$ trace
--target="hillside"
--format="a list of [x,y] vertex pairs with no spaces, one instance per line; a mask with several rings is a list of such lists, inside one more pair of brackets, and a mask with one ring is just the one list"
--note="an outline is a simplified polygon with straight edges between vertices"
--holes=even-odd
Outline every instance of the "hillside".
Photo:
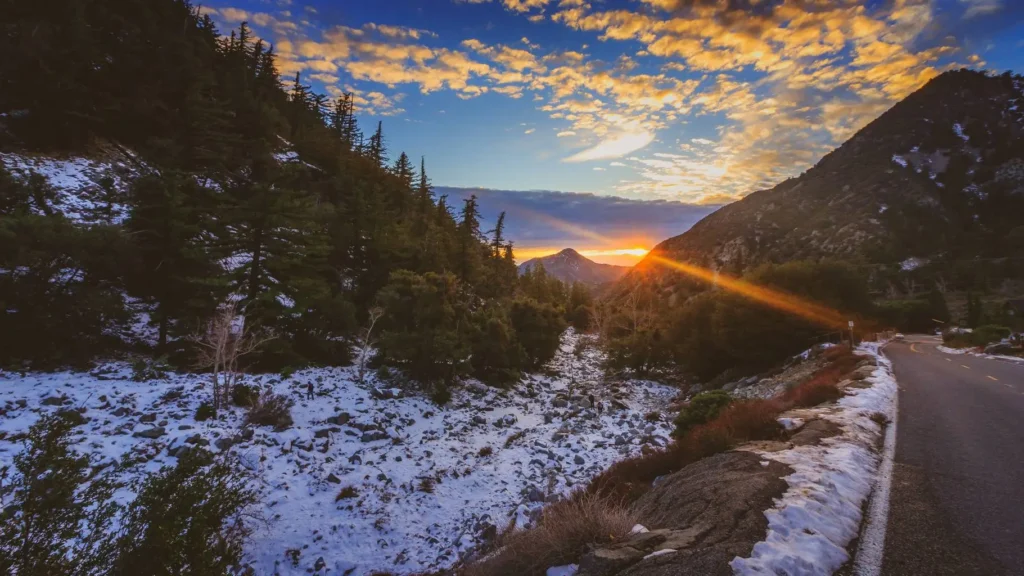
[[1024,80],[1010,75],[992,76],[979,72],[963,70],[944,73],[882,115],[807,171],[768,190],[758,191],[706,217],[687,232],[660,243],[636,270],[658,271],[653,257],[665,257],[738,273],[762,263],[831,257],[905,269],[918,267],[930,261],[1007,257],[1024,247],[1024,229],[1019,217],[1024,208]]
[[532,259],[520,264],[518,268],[520,275],[540,264],[548,274],[564,282],[570,283],[577,282],[592,285],[598,285],[619,280],[629,269],[627,267],[598,263],[583,256],[571,248],[567,248],[555,254]]

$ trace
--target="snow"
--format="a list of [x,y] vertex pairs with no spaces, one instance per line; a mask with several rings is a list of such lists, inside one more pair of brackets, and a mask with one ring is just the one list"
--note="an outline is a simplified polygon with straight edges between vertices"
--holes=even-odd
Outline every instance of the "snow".
[[987,354],[983,352],[979,352],[980,348],[976,350],[971,348],[951,348],[940,345],[936,348],[943,353],[953,355],[962,355],[966,354],[991,360],[1005,361],[1019,363],[1024,363],[1024,357],[993,354]]
[[953,123],[953,130],[956,135],[961,138],[964,142],[968,142],[970,138],[965,134],[962,126],[958,123]]
[[900,263],[900,267],[902,271],[912,271],[928,263],[927,259],[912,257],[907,259]]
[[908,163],[906,159],[899,155],[893,155],[892,157],[892,161],[900,165],[904,168],[908,167]]
[[643,560],[677,552],[677,550],[673,549],[666,548],[666,549],[657,550],[648,554],[643,557]]
[[632,535],[640,534],[644,533],[648,533],[650,531],[646,527],[640,524],[635,524],[629,533]]
[[[245,415],[241,408],[228,408],[216,419],[198,423],[192,416],[209,393],[205,375],[171,372],[156,380],[134,383],[129,362],[108,362],[89,372],[24,373],[0,372],[0,468],[9,464],[23,447],[17,437],[42,415],[61,408],[40,404],[46,396],[67,396],[67,406],[82,407],[89,423],[75,429],[74,447],[95,463],[117,461],[131,453],[141,461],[118,474],[125,482],[140,478],[176,461],[167,451],[196,434],[211,442],[210,448],[250,474],[263,499],[251,515],[268,523],[254,523],[255,532],[246,547],[244,559],[259,574],[304,575],[321,556],[332,573],[412,572],[445,570],[485,540],[486,530],[506,526],[513,517],[519,526],[528,525],[548,499],[568,494],[616,461],[639,454],[644,444],[667,445],[672,422],[646,422],[643,415],[666,405],[678,390],[646,381],[620,383],[630,409],[617,411],[587,409],[587,394],[592,392],[605,408],[611,395],[600,380],[600,354],[590,347],[579,360],[572,354],[579,337],[569,330],[551,367],[555,374],[576,373],[575,385],[565,376],[531,376],[507,392],[471,381],[454,392],[451,404],[440,408],[425,398],[369,377],[365,385],[356,384],[356,367],[306,369],[286,378],[275,374],[245,375],[245,382],[292,398],[293,428],[280,432],[257,427],[252,438],[220,450],[215,440],[235,437]],[[131,433],[161,425],[167,434],[154,440],[133,437]],[[352,486],[359,495],[335,501],[340,489]],[[284,554],[289,548],[302,551],[296,565]],[[344,424],[326,422],[343,412],[352,418]],[[122,503],[134,496],[126,489],[118,494]],[[314,383],[315,397],[307,400],[307,384]],[[156,415],[153,423],[139,422],[143,414]],[[425,477],[433,480],[432,491],[424,491]],[[181,388],[180,398],[164,397],[169,392]],[[479,454],[484,446],[493,449],[492,455]],[[113,415],[122,406],[128,414]]]
[[877,448],[883,428],[870,418],[879,412],[889,420],[894,420],[897,385],[891,370],[891,363],[880,352],[880,344],[867,342],[859,347],[859,352],[874,358],[879,364],[867,380],[873,386],[861,389],[847,388],[847,394],[834,405],[805,410],[802,414],[815,414],[839,425],[843,432],[815,446],[801,446],[777,452],[756,451],[762,458],[781,462],[790,466],[795,472],[785,478],[789,488],[772,509],[765,512],[768,522],[768,531],[765,540],[756,544],[748,558],[735,558],[730,564],[736,575],[784,574],[793,575],[830,575],[850,559],[846,547],[858,536],[864,504],[871,493],[882,460]]
[[547,568],[546,576],[574,576],[580,567],[576,564],[567,565]]
[[[102,222],[117,224],[126,220],[129,208],[121,201],[130,180],[138,174],[138,167],[126,160],[105,160],[75,156],[63,158],[27,155],[15,153],[0,153],[0,162],[16,179],[27,180],[33,172],[43,177],[56,193],[56,197],[53,208],[72,220],[88,224]],[[108,198],[104,185],[105,179],[109,179],[114,198]]]

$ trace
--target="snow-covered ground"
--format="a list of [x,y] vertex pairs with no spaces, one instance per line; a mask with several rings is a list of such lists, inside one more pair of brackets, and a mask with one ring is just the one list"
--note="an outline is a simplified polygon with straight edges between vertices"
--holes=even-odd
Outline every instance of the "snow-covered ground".
[[[205,445],[249,471],[264,497],[253,514],[261,518],[244,557],[258,574],[308,574],[321,556],[330,573],[367,574],[378,569],[399,573],[445,568],[514,518],[522,524],[548,500],[571,491],[619,459],[639,453],[644,443],[666,444],[671,423],[646,421],[643,415],[666,405],[677,390],[648,382],[626,382],[615,385],[616,402],[627,407],[611,410],[613,388],[598,383],[598,353],[590,349],[579,359],[572,353],[578,337],[569,331],[550,369],[559,376],[531,376],[507,393],[471,382],[445,407],[372,381],[358,386],[353,368],[308,369],[287,377],[254,374],[245,381],[292,397],[293,428],[280,432],[258,427],[249,439],[237,436],[245,413],[239,408],[226,409],[217,420],[195,422],[195,409],[209,395],[202,375],[171,373],[164,378],[143,382],[131,381],[132,369],[125,363],[107,363],[90,372],[26,373],[0,372],[0,467],[8,465],[23,446],[17,437],[43,414],[65,407],[82,408],[89,422],[75,429],[75,447],[97,464],[119,460],[128,453],[143,457],[141,463],[122,473],[125,480],[139,477],[177,461],[170,453],[185,445]],[[354,488],[355,496],[336,500],[342,488]],[[593,392],[603,411],[590,407],[589,394]],[[157,428],[152,439],[132,435]],[[309,382],[315,385],[314,399],[305,397]],[[133,496],[125,490],[117,495],[124,502]],[[299,550],[295,564],[286,550]]]
[[100,159],[75,156],[60,158],[48,156],[36,156],[14,153],[0,153],[0,162],[16,178],[27,181],[33,173],[42,177],[56,192],[54,208],[73,221],[85,223],[121,223],[128,215],[123,196],[127,189],[129,181],[139,173],[137,166],[126,156],[122,158]]
[[987,359],[1013,362],[1024,363],[1024,357],[994,354],[988,354],[973,348],[952,348],[940,345],[936,348],[943,353],[953,355],[962,355],[967,354]]
[[847,387],[845,396],[834,405],[799,410],[800,416],[824,418],[840,426],[841,433],[812,446],[800,446],[776,452],[758,451],[762,457],[789,465],[795,472],[785,478],[790,487],[767,513],[768,530],[765,540],[755,545],[749,558],[737,558],[730,562],[735,574],[744,575],[782,574],[829,575],[849,560],[847,546],[859,535],[863,506],[871,492],[883,458],[878,448],[883,429],[871,416],[879,413],[891,422],[896,418],[897,385],[891,370],[891,363],[880,352],[880,344],[866,343],[859,347],[859,352],[876,360],[878,365],[865,380],[871,386],[863,388]]

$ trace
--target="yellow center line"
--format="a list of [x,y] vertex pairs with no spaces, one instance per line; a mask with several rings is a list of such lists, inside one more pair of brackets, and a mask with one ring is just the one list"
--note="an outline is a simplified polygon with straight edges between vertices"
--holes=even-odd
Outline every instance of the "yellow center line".
[[912,343],[910,348],[911,350],[912,351],[916,353],[921,353],[920,351],[916,349],[916,343]]
[[986,377],[993,381],[998,381],[998,378],[994,377],[990,375],[987,375]]
[[970,370],[971,368],[969,366],[961,364],[961,366],[962,368]]

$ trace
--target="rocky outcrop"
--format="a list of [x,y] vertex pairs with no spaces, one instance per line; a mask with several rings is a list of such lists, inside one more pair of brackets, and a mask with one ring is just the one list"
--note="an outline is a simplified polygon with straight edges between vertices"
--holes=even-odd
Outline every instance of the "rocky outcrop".
[[767,461],[750,452],[735,451],[719,454],[692,464],[656,482],[655,486],[633,505],[643,525],[653,529],[607,546],[591,551],[580,560],[579,576],[663,576],[732,574],[727,564],[733,557],[748,555],[755,543],[763,539],[768,525],[763,511],[772,508],[774,499],[785,493],[787,485],[783,478],[793,472],[791,468],[777,462]]

